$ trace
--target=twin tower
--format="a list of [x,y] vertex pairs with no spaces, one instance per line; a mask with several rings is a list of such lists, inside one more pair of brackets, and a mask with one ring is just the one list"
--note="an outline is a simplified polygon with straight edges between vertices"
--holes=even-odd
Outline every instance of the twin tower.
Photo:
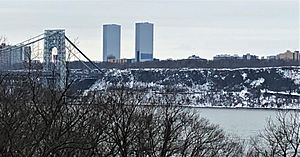
[[[136,23],[135,28],[135,61],[137,62],[152,61],[153,59],[153,27],[154,27],[152,23],[144,22],[146,23]],[[103,61],[117,60],[120,59],[121,39],[121,27],[120,25],[112,24],[106,24],[108,25],[103,25]]]

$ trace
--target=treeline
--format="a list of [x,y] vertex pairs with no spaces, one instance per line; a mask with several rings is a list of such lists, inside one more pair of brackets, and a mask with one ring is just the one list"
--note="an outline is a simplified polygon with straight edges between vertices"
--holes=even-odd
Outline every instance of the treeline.
[[226,156],[230,157],[243,156],[255,157],[260,156],[300,156],[300,128],[299,113],[295,113],[290,116],[281,113],[276,122],[270,121],[265,132],[253,139],[249,143],[236,137],[230,136],[219,127],[200,117],[199,114],[190,109],[186,109],[177,106],[189,105],[176,97],[176,93],[169,94],[147,95],[140,91],[119,87],[103,92],[93,92],[82,95],[74,95],[69,91],[70,83],[66,88],[59,90],[41,85],[32,77],[16,82],[12,86],[11,81],[4,76],[0,81],[0,156],[24,156],[28,157],[43,156],[96,156],[127,157],[131,156],[142,157],[169,157],[173,156],[188,157]]
[[[294,66],[300,66],[300,62],[299,61],[295,61],[273,60],[215,60],[217,61],[209,60],[183,59],[185,60],[173,60],[155,61],[149,62],[131,63],[127,63],[121,64],[104,62],[98,63],[96,65],[101,68],[117,68],[121,69],[132,68],[174,68],[178,69],[183,68],[248,68],[271,67]],[[73,61],[68,64],[71,69],[86,69],[85,65],[78,61]],[[85,63],[85,64],[92,68],[94,68],[90,63],[86,62]]]
[[[102,68],[115,68],[119,69],[134,68],[136,69],[141,68],[169,68],[173,69],[188,68],[249,68],[272,67],[295,66],[300,66],[300,62],[298,61],[271,60],[245,60],[241,59],[231,60],[208,60],[186,59],[181,60],[171,60],[153,61],[134,63],[120,63],[98,62],[94,62],[97,67]],[[86,65],[92,69],[96,68],[89,62],[72,61],[67,63],[68,69],[88,69]],[[28,63],[21,63],[17,64],[7,67],[1,67],[0,71],[3,70],[12,70],[23,69],[28,67]],[[30,67],[31,66],[41,69],[43,63],[31,63]]]

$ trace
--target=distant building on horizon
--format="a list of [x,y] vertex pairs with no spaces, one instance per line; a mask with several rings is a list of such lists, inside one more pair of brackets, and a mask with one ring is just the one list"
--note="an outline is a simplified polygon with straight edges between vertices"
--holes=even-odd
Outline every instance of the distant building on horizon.
[[246,60],[258,60],[259,58],[259,57],[255,55],[250,55],[252,54],[248,53],[244,55],[243,54],[243,59]]
[[154,35],[153,31],[154,29],[154,25],[151,23],[146,22],[144,23],[136,23],[135,34],[135,56],[136,62],[153,61],[153,45]]
[[121,38],[121,26],[116,24],[106,24],[104,25],[103,26],[103,61],[107,61],[111,59],[120,59]]
[[259,58],[258,56],[250,54],[251,53],[247,53],[247,54],[240,56],[236,54],[232,55],[228,54],[223,54],[217,55],[213,57],[213,60],[258,60]]
[[128,63],[132,63],[136,60],[134,58],[132,59],[123,58],[121,59],[109,59],[108,62],[111,63],[124,64]]
[[278,57],[276,58],[280,60],[291,61],[300,61],[300,55],[299,51],[295,51],[293,52],[289,50],[286,51],[286,52],[278,54],[276,57]]
[[1,52],[0,55],[0,67],[2,67],[4,69],[9,69],[16,64],[21,64],[27,62],[31,59],[31,47],[29,46],[14,46],[3,44],[1,44],[0,47]]
[[225,54],[219,54],[221,55],[217,55],[213,57],[213,60],[217,61],[218,60],[238,60],[243,58],[237,55],[238,54],[233,55]]
[[277,56],[275,55],[270,55],[272,56],[267,56],[266,59],[269,60],[276,60],[277,58]]

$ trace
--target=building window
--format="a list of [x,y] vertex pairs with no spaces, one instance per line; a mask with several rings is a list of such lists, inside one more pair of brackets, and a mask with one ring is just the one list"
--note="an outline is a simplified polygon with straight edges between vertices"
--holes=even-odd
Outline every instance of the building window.
[[152,60],[153,58],[153,54],[151,54],[141,53],[141,59],[147,59]]

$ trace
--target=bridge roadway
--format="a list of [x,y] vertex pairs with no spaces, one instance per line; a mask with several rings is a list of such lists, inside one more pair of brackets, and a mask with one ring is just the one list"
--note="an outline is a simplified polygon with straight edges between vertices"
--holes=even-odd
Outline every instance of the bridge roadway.
[[[30,77],[34,76],[38,78],[54,79],[55,77],[59,75],[59,73],[56,73],[52,71],[34,70],[6,70],[4,71],[0,71],[0,78],[7,77],[5,78],[16,79],[20,79],[25,78],[30,76]],[[100,72],[96,71],[91,72],[89,71],[82,70],[76,69],[78,70],[70,70],[69,73],[69,79],[98,79],[101,77]]]

